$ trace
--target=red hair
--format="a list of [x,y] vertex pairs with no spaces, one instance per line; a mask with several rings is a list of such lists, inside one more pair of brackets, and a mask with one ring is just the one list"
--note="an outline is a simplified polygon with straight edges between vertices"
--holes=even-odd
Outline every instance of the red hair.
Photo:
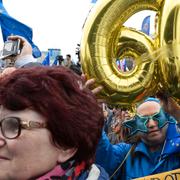
[[74,157],[77,163],[84,161],[88,163],[94,156],[97,144],[100,137],[104,120],[103,119],[103,114],[100,106],[98,106],[96,99],[92,93],[88,90],[82,90],[79,85],[80,77],[70,70],[63,67],[34,67],[30,68],[25,68],[19,69],[4,78],[0,79],[0,104],[6,108],[14,111],[23,110],[29,107],[44,116],[47,121],[47,127],[50,131],[54,142],[61,147],[70,148],[74,147],[79,149],[78,150]]

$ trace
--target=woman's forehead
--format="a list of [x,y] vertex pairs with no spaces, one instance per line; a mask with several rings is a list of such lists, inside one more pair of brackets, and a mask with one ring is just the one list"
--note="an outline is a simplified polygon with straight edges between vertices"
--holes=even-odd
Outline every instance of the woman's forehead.
[[6,117],[17,117],[21,118],[25,120],[31,121],[35,120],[36,122],[37,120],[41,122],[41,121],[43,122],[44,121],[44,117],[40,114],[33,110],[29,109],[22,110],[18,111],[14,111],[7,109],[2,106],[0,106],[0,119],[2,119]]

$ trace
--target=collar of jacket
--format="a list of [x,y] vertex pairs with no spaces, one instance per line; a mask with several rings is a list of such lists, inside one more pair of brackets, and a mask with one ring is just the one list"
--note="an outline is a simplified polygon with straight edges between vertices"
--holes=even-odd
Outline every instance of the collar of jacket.
[[149,158],[150,158],[150,154],[149,153],[148,148],[145,144],[145,142],[144,144],[141,140],[137,145],[134,151],[134,153],[142,153],[148,157]]

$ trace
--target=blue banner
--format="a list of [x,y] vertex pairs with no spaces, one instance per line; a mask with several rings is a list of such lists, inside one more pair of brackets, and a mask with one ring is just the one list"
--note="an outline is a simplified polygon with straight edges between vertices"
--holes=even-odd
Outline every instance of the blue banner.
[[56,57],[52,65],[53,67],[53,65],[57,66],[58,64],[58,59]]
[[2,34],[4,42],[6,41],[8,36],[13,35],[18,35],[23,37],[28,40],[28,41],[31,45],[33,50],[33,55],[36,59],[37,58],[41,56],[41,52],[38,47],[34,44],[32,40],[33,34],[32,29],[26,25],[18,21],[9,15],[3,5],[1,0],[0,3],[0,12],[1,10],[0,18],[0,22]]
[[50,59],[49,52],[48,52],[45,58],[42,63],[43,65],[48,66],[50,65]]
[[[56,57],[61,54],[61,50],[59,49],[49,48],[48,50],[50,58],[50,60],[53,60],[53,61],[54,62],[50,63],[53,67],[53,65],[57,65],[58,63],[58,59],[57,61]],[[50,62],[51,62],[52,61],[50,61]]]
[[96,3],[98,1],[96,0],[92,0],[91,3]]
[[148,35],[150,34],[150,15],[146,17],[145,17],[142,23],[141,31]]

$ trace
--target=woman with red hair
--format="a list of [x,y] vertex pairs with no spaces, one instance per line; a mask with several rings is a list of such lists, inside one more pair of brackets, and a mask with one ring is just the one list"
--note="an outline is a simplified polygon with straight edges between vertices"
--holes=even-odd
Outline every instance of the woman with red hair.
[[108,179],[108,175],[100,166],[93,164],[94,157],[99,138],[101,137],[101,130],[104,122],[103,118],[102,109],[98,105],[95,97],[89,90],[80,88],[81,80],[79,76],[74,74],[71,70],[63,67],[33,67],[31,68],[21,68],[5,76],[0,79],[0,179],[36,179],[40,180],[49,179],[77,179],[82,180],[87,179]]

